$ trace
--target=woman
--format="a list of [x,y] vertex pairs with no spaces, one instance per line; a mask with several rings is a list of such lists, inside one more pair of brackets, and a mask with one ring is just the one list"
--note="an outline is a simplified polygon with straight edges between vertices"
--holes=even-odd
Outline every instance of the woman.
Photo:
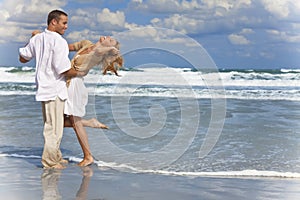
[[[77,51],[74,57],[71,61],[72,67],[73,68],[80,71],[89,71],[92,67],[100,65],[102,66],[103,73],[105,74],[107,70],[116,71],[114,67],[114,63],[117,63],[118,65],[122,65],[123,60],[119,52],[119,42],[112,38],[103,36],[94,44],[88,40],[83,40],[69,45],[69,51]],[[88,92],[85,86],[83,77],[75,77],[71,78],[67,78],[68,94],[69,96],[65,103],[65,108],[64,112],[66,116],[65,119],[65,127],[73,127],[77,137],[82,149],[84,156],[83,160],[77,165],[81,166],[86,166],[91,164],[94,160],[90,150],[87,134],[84,126],[88,125],[87,120],[83,120],[82,118],[85,114],[85,107],[87,103],[88,99]],[[102,128],[108,128],[95,119],[94,118],[94,123],[98,124]],[[116,76],[118,74],[115,72]]]

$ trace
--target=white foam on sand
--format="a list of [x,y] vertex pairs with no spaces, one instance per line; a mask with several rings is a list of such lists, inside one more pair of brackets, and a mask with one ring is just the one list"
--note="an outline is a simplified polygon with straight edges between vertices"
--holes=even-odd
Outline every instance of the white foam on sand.
[[[288,172],[266,171],[262,171],[253,169],[237,171],[229,171],[207,172],[199,172],[171,171],[159,170],[139,169],[125,164],[109,163],[101,161],[95,161],[95,163],[99,167],[106,167],[114,169],[121,171],[126,171],[134,173],[148,173],[166,175],[171,176],[175,176],[198,177],[211,177],[234,178],[287,178],[291,178],[300,179],[300,173],[294,172]],[[79,162],[82,160],[80,159],[75,157],[71,157],[70,160],[75,162]]]
[[[141,173],[162,174],[160,175],[175,176],[198,177],[211,177],[234,178],[289,178],[300,179],[300,173],[294,172],[287,172],[267,171],[263,171],[252,169],[237,171],[228,171],[206,172],[199,172],[177,171],[173,171],[145,169],[141,169],[130,166],[126,164],[121,164],[110,162],[106,162],[97,160],[95,163],[98,167],[103,168],[111,168],[122,172]],[[34,158],[41,158],[41,156],[32,155],[28,155],[10,154],[0,153],[0,157],[4,157],[25,158],[29,159]],[[76,157],[69,157],[67,160],[80,163],[79,162],[83,159]]]
[[13,153],[12,154],[0,153],[0,157],[7,157],[22,158],[28,158],[26,159],[35,158],[41,158],[41,156],[31,155],[24,155]]

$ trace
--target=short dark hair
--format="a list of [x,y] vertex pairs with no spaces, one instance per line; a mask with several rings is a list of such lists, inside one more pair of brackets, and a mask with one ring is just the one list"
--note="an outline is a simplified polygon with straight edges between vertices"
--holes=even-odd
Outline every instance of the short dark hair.
[[48,26],[53,19],[54,19],[58,21],[60,20],[60,17],[61,15],[68,16],[66,13],[60,10],[55,10],[51,11],[48,15],[47,24]]

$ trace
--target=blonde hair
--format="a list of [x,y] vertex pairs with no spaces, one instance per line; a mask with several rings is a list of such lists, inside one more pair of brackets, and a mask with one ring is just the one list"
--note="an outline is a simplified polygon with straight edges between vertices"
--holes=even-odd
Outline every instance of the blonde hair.
[[[110,71],[116,75],[118,76],[120,75],[116,72],[123,66],[124,62],[124,60],[122,56],[120,55],[112,61],[112,57],[108,56],[105,57],[103,61],[102,68],[102,72],[104,76],[107,72],[108,71]],[[116,44],[112,47],[114,47],[119,50],[120,49],[120,45],[119,41],[116,40]]]
[[123,66],[124,61],[122,56],[117,57],[114,61],[110,62],[109,62],[106,60],[104,60],[103,66],[102,68],[102,72],[104,76],[108,71],[114,72],[113,73],[118,76],[120,75],[116,72]]

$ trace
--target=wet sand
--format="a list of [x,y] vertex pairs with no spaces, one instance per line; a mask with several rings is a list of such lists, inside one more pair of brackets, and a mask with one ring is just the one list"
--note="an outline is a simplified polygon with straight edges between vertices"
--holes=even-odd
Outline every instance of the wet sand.
[[0,159],[2,164],[0,167],[0,191],[1,199],[13,200],[34,199],[100,199],[112,200],[157,199],[171,200],[178,199],[192,200],[197,199],[226,199],[230,200],[235,199],[280,199],[293,200],[299,199],[300,195],[300,179],[265,178],[213,177],[201,177],[169,176],[160,174],[123,172],[108,168],[100,168],[95,165],[83,168],[78,167],[74,162],[69,163],[66,169],[62,170],[43,170],[39,163],[39,159],[34,158],[28,159],[1,156]]

